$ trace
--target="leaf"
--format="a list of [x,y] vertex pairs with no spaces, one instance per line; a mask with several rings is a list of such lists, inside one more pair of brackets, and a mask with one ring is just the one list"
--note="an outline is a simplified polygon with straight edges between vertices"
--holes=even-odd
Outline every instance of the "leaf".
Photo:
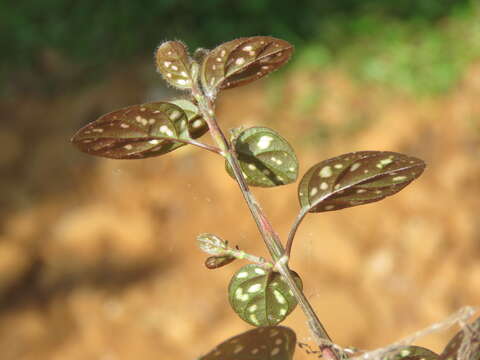
[[167,41],[160,45],[156,52],[156,62],[157,70],[170,85],[183,90],[191,88],[194,81],[191,72],[192,61],[189,56],[186,46],[182,42],[176,41]]
[[72,141],[80,150],[89,154],[114,159],[133,159],[153,157],[167,153],[185,144],[175,140],[189,140],[187,121],[187,116],[183,110],[176,105],[165,102],[156,102],[127,107],[107,114],[82,128],[73,136]]
[[396,352],[393,356],[389,356],[384,359],[387,360],[437,360],[439,355],[426,348],[417,346],[406,346]]
[[205,134],[209,129],[208,125],[202,116],[197,106],[192,102],[188,100],[184,99],[175,99],[177,100],[168,101],[180,107],[186,114],[188,119],[190,136],[194,139],[198,138]]
[[252,37],[241,38],[224,43],[215,48],[204,58],[201,71],[201,78],[202,84],[207,94],[215,94],[218,89],[225,89],[240,86],[254,81],[268,74],[277,69],[287,62],[293,53],[293,46],[286,41],[266,36],[256,36]]
[[[297,304],[296,300],[288,286],[279,273],[271,270],[267,270],[255,264],[251,264],[241,267],[232,278],[228,290],[230,304],[237,314],[245,321],[254,326],[259,326],[276,325],[282,321],[293,311]],[[300,278],[295,272],[291,271],[292,276],[300,288],[303,286]]]
[[270,326],[257,328],[243,333],[227,340],[220,344],[210,352],[198,360],[292,360],[295,351],[296,343],[296,334],[289,328],[281,326]]
[[336,210],[374,202],[396,193],[422,174],[425,164],[422,160],[393,152],[361,151],[346,154],[320,162],[311,168],[304,176],[299,185],[298,193],[301,206],[311,212],[320,212]]
[[469,335],[469,339],[466,339],[465,336],[467,330],[465,328],[456,333],[455,335],[449,342],[443,351],[440,355],[439,360],[459,360],[459,354],[463,343],[465,342],[465,350],[467,350],[464,360],[480,360],[480,318],[479,318],[469,325],[469,330],[467,334]]
[[[234,144],[245,180],[250,186],[270,187],[288,184],[293,182],[297,179],[298,173],[298,162],[293,149],[288,142],[274,131],[265,127],[252,127],[241,132],[234,140]],[[226,161],[226,168],[230,176],[234,177],[232,169]]]
[[203,233],[197,236],[197,244],[201,250],[211,255],[218,256],[224,255],[228,248],[228,241],[224,240],[216,235],[209,233]]
[[203,48],[198,48],[194,51],[193,56],[194,60],[198,62],[196,63],[202,63],[204,58],[207,56],[210,51],[210,50]]
[[211,256],[207,258],[205,262],[205,266],[209,269],[216,269],[224,266],[229,264],[235,260],[237,259],[234,256],[230,255],[222,255],[220,256]]

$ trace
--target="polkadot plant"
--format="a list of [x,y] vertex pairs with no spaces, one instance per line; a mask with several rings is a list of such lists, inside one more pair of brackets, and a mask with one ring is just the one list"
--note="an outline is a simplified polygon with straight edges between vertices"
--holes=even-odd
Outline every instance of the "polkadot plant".
[[[304,294],[301,277],[288,266],[296,231],[306,214],[338,210],[378,201],[395,194],[421,175],[426,164],[418,158],[393,152],[377,151],[361,151],[344,154],[315,164],[301,178],[298,188],[300,211],[284,244],[276,234],[249,187],[274,187],[294,183],[298,178],[299,166],[295,151],[285,138],[272,129],[259,126],[231,130],[227,135],[217,122],[215,111],[215,100],[219,91],[244,85],[262,78],[287,63],[293,52],[293,46],[286,41],[266,36],[256,36],[236,39],[222,44],[210,51],[199,49],[191,56],[183,42],[167,41],[160,45],[156,52],[156,69],[168,84],[187,93],[178,99],[134,105],[108,113],[79,130],[72,138],[72,143],[85,153],[113,159],[140,159],[164,155],[181,147],[189,145],[210,151],[223,158],[226,171],[238,184],[271,257],[270,260],[246,253],[217,236],[209,233],[200,234],[197,239],[201,249],[210,255],[204,264],[210,269],[215,269],[242,258],[250,263],[237,270],[228,287],[228,301],[240,318],[256,328],[225,341],[199,359],[204,360],[224,359],[233,360],[292,360],[296,345],[294,330],[278,325],[299,305],[307,317],[307,323],[322,356],[331,360],[345,359],[350,355],[332,341]],[[396,355],[410,360],[423,359],[455,360],[460,335],[456,336],[457,342],[446,347],[447,355],[437,355],[421,348],[405,347]],[[198,140],[208,132],[213,140],[213,145]],[[469,360],[479,360],[478,348]]]

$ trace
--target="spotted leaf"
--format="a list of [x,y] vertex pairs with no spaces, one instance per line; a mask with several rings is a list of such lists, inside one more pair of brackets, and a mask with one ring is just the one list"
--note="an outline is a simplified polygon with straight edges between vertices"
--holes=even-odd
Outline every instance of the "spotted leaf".
[[386,357],[384,360],[438,360],[438,354],[437,354],[426,348],[421,347],[417,346],[406,346],[395,353],[394,355]]
[[[285,319],[287,315],[293,311],[297,304],[296,300],[288,286],[279,273],[271,270],[267,270],[254,264],[249,264],[241,268],[233,277],[230,282],[228,291],[230,304],[237,314],[245,321],[254,326],[259,326],[276,325]],[[300,278],[293,270],[291,273],[299,287],[302,288],[302,282]]]
[[73,136],[72,141],[80,150],[89,154],[115,159],[134,159],[151,157],[165,154],[185,144],[181,142],[189,139],[187,116],[181,108],[174,104],[163,102],[156,102],[132,106],[109,113],[82,128]]
[[183,90],[191,88],[194,81],[191,70],[192,62],[189,56],[186,46],[182,42],[176,41],[167,41],[160,45],[156,52],[156,62],[157,70],[170,85]]
[[255,37],[240,38],[220,45],[214,49],[204,58],[201,71],[201,78],[202,84],[207,94],[215,94],[218,89],[224,89],[231,88],[252,82],[264,76],[277,69],[287,62],[291,56],[293,51],[292,45],[285,41],[271,37],[263,36],[257,36]]
[[228,255],[212,256],[208,257],[205,262],[205,266],[209,269],[216,269],[224,266],[229,264],[235,260],[236,259],[234,256],[230,255],[226,254]]
[[292,360],[295,351],[296,343],[296,334],[289,328],[281,326],[269,326],[254,329],[243,333],[227,340],[220,344],[207,354],[198,360],[223,360],[227,359],[232,360]]
[[[480,318],[470,324],[468,329],[463,329],[456,334],[450,341],[440,355],[439,360],[480,360]],[[464,357],[459,356],[462,352],[462,346],[463,344]]]
[[[288,142],[274,131],[268,128],[262,127],[252,127],[243,131],[233,140],[245,181],[251,186],[270,187],[288,184],[293,182],[297,179],[298,173],[298,162],[294,151]],[[233,177],[233,170],[226,161],[226,168],[228,173]]]
[[319,212],[330,211],[375,202],[398,192],[419,176],[425,168],[425,164],[422,160],[393,152],[362,151],[346,154],[326,160],[314,166],[305,174],[300,183],[298,193],[301,206],[310,212]]
[[198,138],[205,134],[209,130],[208,125],[202,116],[197,106],[192,102],[188,100],[184,99],[178,99],[169,101],[169,102],[181,107],[187,116],[188,120],[188,129],[191,137],[194,139]]

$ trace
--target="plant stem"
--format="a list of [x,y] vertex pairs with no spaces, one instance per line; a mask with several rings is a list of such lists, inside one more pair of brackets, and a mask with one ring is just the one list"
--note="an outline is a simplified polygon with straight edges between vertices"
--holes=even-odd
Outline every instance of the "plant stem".
[[218,154],[222,155],[222,151],[217,147],[216,147],[203,143],[193,140],[191,140],[190,143],[191,144],[196,146],[207,150]]
[[231,168],[244,198],[255,221],[263,239],[271,255],[277,269],[285,280],[290,288],[307,318],[308,325],[314,337],[315,341],[319,346],[322,351],[323,356],[328,360],[339,360],[338,356],[331,348],[332,343],[330,338],[305,295],[295,282],[288,267],[288,257],[278,235],[274,230],[269,221],[266,217],[254,196],[250,191],[243,174],[234,148],[231,143],[226,137],[216,121],[214,110],[214,101],[206,96],[198,86],[194,85],[192,93],[198,103],[199,108],[203,116],[209,127],[211,136],[217,144]]
[[221,150],[217,147],[207,144],[191,139],[186,140],[182,139],[175,139],[176,142],[179,142],[196,146],[209,151],[213,152],[217,154],[223,155]]
[[238,259],[244,259],[265,269],[271,269],[275,266],[273,264],[262,257],[260,257],[253,255],[247,253],[241,250],[236,249],[232,248],[230,248],[225,252],[228,254]]
[[236,180],[262,236],[272,257],[274,262],[278,261],[284,254],[284,250],[278,236],[263,212],[244,179],[235,151],[231,143],[225,136],[223,132],[219,127],[214,115],[214,106],[213,102],[201,93],[199,89],[193,89],[192,93],[198,102],[199,108],[210,129],[210,133],[220,149],[224,154],[224,156],[232,168]]
[[290,257],[294,238],[296,234],[298,228],[302,221],[308,213],[308,209],[304,208],[303,207],[297,216],[292,226],[288,236],[286,247],[286,254]]

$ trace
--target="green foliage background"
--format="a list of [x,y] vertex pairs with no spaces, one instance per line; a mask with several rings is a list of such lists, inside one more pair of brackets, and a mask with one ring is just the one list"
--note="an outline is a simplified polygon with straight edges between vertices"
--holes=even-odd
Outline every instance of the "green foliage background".
[[[236,37],[264,34],[284,38],[297,46],[297,55],[305,49],[304,64],[324,65],[333,59],[352,59],[352,70],[362,78],[382,82],[393,82],[404,89],[416,91],[416,68],[438,71],[438,79],[419,91],[440,91],[450,86],[463,64],[478,53],[480,39],[462,34],[452,34],[445,30],[447,20],[458,19],[464,24],[470,24],[467,33],[478,19],[474,0],[336,0],[250,0],[232,1],[210,0],[120,0],[84,1],[62,0],[24,1],[3,0],[0,4],[0,53],[1,72],[5,75],[17,69],[34,67],[41,53],[47,49],[57,51],[71,61],[89,66],[108,66],[131,61],[138,57],[150,56],[159,42],[168,39],[182,39],[192,47],[210,47]],[[466,46],[456,43],[455,35],[460,35]]]

